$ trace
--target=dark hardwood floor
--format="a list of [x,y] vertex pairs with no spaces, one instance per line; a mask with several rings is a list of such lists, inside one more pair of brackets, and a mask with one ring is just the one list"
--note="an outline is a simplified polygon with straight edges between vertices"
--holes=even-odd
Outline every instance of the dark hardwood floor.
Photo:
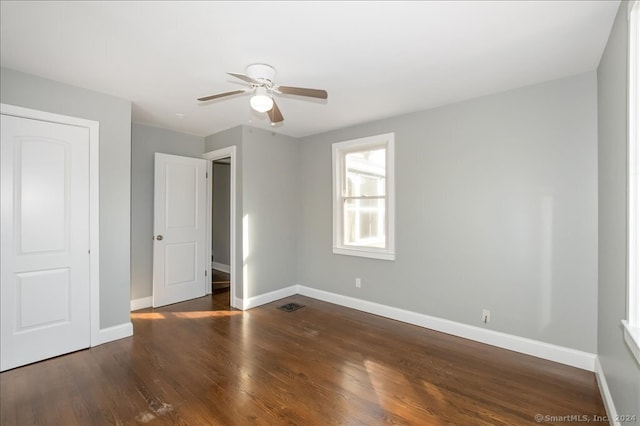
[[[227,292],[153,310],[147,309],[132,313],[135,336],[0,374],[0,420],[2,425],[174,425],[285,425],[368,425],[391,424],[433,425],[515,425],[538,424],[534,415],[553,416],[605,416],[605,412],[593,373],[367,314],[301,296],[291,297],[244,312],[229,309]],[[288,302],[302,303],[305,307],[289,313],[276,308]]]
[[230,274],[226,272],[214,269],[212,269],[212,293],[216,293],[228,291],[230,288]]

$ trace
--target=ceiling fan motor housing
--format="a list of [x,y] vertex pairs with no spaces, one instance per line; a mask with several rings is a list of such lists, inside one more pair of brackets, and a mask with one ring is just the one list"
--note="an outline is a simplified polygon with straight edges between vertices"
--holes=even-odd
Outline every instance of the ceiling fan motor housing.
[[266,83],[273,84],[275,81],[276,71],[272,66],[265,64],[258,63],[247,66],[246,70],[246,74],[250,77],[262,83]]

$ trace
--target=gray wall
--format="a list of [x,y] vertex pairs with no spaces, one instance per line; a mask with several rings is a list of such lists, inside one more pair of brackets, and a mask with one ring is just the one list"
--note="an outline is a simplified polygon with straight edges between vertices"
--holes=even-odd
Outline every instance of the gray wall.
[[213,162],[212,197],[212,260],[223,265],[230,265],[230,164],[219,163]]
[[130,270],[130,238],[131,102],[122,99],[3,68],[0,71],[0,101],[4,103],[39,110],[93,120],[100,122],[100,158],[99,162],[100,190],[100,329],[129,322]]
[[627,4],[622,2],[597,72],[598,78],[598,223],[599,228],[598,354],[618,414],[640,415],[640,369],[623,340],[621,320],[626,319],[627,297],[627,200],[627,38]]
[[130,297],[132,300],[152,296],[153,225],[154,171],[154,154],[157,152],[176,155],[201,158],[204,147],[204,138],[134,123],[131,127],[131,160],[132,164],[131,173],[131,283]]
[[[299,203],[301,207],[297,249],[298,257],[297,274],[298,284],[481,327],[481,311],[484,307],[493,311],[489,329],[594,353],[596,349],[597,267],[597,185],[596,72],[589,73],[528,87],[435,109],[369,123],[306,138],[301,141]],[[332,254],[331,143],[388,132],[396,132],[396,236],[397,260],[392,262]],[[354,277],[362,277],[362,289],[354,288]]]
[[245,282],[248,297],[254,296],[296,284],[296,238],[299,201],[297,197],[299,169],[298,160],[299,140],[260,129],[243,127],[243,218],[247,217],[248,229],[247,239],[249,248],[247,256],[244,260]]
[[[236,260],[237,297],[244,295],[245,299],[296,284],[296,235],[299,210],[297,177],[299,172],[298,158],[299,140],[267,131],[244,126],[239,126],[205,138],[205,152],[211,151],[233,145],[237,146],[237,171],[236,239],[237,243]],[[248,243],[247,252],[243,254],[243,243],[246,239]]]

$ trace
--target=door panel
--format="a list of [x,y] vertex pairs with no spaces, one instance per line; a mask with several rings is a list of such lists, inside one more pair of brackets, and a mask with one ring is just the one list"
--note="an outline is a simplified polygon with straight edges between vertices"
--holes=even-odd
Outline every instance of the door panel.
[[51,139],[43,138],[42,139],[19,137],[15,146],[16,162],[16,190],[20,196],[16,198],[17,221],[14,225],[20,232],[15,234],[19,239],[18,243],[22,254],[42,252],[64,252],[68,250],[68,223],[66,219],[69,208],[69,184],[66,171],[69,166],[69,148],[68,144]]
[[[20,273],[16,274],[16,294],[17,298],[16,333],[21,333],[35,329],[64,324],[69,322],[71,318],[70,307],[70,272],[68,268],[41,271]],[[40,303],[42,299],[46,300],[46,304]]]
[[1,161],[2,169],[1,196],[2,208],[1,303],[2,311],[0,369],[4,370],[70,352],[90,346],[90,283],[89,242],[89,132],[87,128],[3,115],[1,119]]
[[191,164],[174,164],[168,162],[164,164],[166,176],[165,180],[166,186],[164,194],[166,198],[166,212],[164,225],[166,229],[187,228],[195,229],[198,225],[198,199],[197,195],[198,185],[198,176],[199,168]]
[[205,292],[208,266],[206,259],[206,181],[207,161],[201,159],[156,153],[155,163],[154,212],[153,304],[154,307],[165,305],[204,296]]
[[197,262],[197,248],[195,243],[185,243],[181,244],[165,244],[165,259],[166,281],[167,286],[177,285],[197,280],[196,274]]

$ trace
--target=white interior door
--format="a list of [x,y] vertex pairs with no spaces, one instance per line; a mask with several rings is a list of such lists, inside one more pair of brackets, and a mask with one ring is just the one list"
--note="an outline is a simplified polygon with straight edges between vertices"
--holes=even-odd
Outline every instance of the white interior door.
[[89,165],[89,128],[10,116],[1,114],[1,184],[1,285],[0,370],[5,370],[88,347],[91,343],[90,312]]
[[208,162],[202,159],[155,153],[154,219],[153,280],[153,306],[156,307],[204,296],[209,273],[210,265],[206,258],[207,224],[207,189],[206,178]]

